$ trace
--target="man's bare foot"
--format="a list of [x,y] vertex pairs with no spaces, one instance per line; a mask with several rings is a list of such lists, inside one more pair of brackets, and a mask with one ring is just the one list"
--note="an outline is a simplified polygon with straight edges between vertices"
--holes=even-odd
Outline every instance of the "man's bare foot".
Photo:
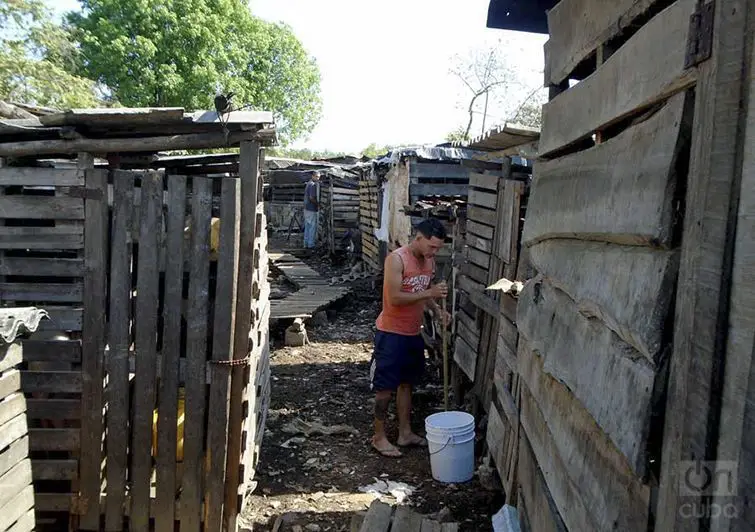
[[393,458],[398,458],[404,455],[394,446],[384,437],[372,437],[372,447],[383,456]]
[[421,447],[427,447],[427,441],[423,438],[411,432],[405,435],[399,435],[397,442],[398,445],[402,447],[408,447],[412,446]]

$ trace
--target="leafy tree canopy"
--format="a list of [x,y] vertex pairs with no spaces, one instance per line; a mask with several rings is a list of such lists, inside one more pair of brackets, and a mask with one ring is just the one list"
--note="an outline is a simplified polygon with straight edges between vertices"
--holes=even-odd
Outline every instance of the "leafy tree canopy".
[[252,16],[244,0],[81,0],[83,12],[69,14],[68,21],[75,31],[82,55],[81,72],[88,77],[108,86],[121,103],[128,106],[180,106],[189,109],[212,109],[215,94],[232,92],[236,108],[247,105],[254,109],[274,111],[280,138],[283,143],[302,137],[314,128],[321,116],[320,73],[314,58],[310,57],[287,25],[271,23]]
[[3,29],[0,39],[0,99],[34,105],[59,108],[94,107],[103,103],[93,81],[75,74],[81,57],[68,29],[53,22],[50,12],[42,0],[0,0],[0,25]]

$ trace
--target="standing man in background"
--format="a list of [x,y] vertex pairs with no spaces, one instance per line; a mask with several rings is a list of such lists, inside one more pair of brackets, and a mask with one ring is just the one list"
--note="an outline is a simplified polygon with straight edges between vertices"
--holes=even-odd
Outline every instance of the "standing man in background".
[[315,248],[318,220],[319,203],[318,200],[318,183],[320,179],[320,171],[313,172],[309,181],[305,186],[304,203],[304,249],[311,249]]
[[370,372],[371,388],[375,393],[375,431],[372,441],[372,447],[385,457],[401,457],[402,453],[387,439],[385,425],[389,403],[395,391],[399,425],[397,444],[401,447],[416,446],[427,446],[426,440],[412,432],[411,419],[412,387],[419,384],[424,371],[425,361],[425,347],[421,327],[425,309],[431,310],[446,326],[451,320],[447,312],[441,317],[441,309],[435,300],[446,298],[448,291],[445,281],[429,286],[435,274],[435,256],[444,244],[446,232],[442,223],[436,219],[426,219],[417,226],[417,233],[413,241],[389,254],[385,262],[383,288],[383,309],[377,319],[374,352]]

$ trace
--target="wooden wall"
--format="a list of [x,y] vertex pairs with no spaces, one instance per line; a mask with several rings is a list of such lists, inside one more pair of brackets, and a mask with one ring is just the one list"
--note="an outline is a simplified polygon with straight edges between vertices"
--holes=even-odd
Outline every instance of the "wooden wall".
[[362,242],[362,261],[375,271],[382,271],[384,255],[381,251],[381,245],[374,233],[381,226],[382,197],[376,181],[365,175],[359,182],[359,222]]
[[[24,185],[5,189],[7,204],[0,242],[3,285],[0,300],[3,306],[23,303],[51,309],[51,317],[25,344],[20,386],[29,400],[30,446],[38,516],[56,530],[69,524],[79,530],[100,530],[102,518],[106,530],[173,530],[177,521],[187,530],[220,530],[224,521],[231,531],[256,467],[270,394],[266,220],[259,175],[260,148],[258,142],[242,141],[238,175],[228,177],[182,176],[179,168],[168,175],[161,171],[92,170],[92,156],[80,155],[79,170],[44,168],[0,168],[0,181]],[[13,210],[20,199],[32,206],[24,211]],[[51,512],[60,520],[49,524]]]
[[[752,324],[749,308],[753,286],[750,235],[752,116],[752,30],[755,3],[708,3],[713,19],[710,55],[690,61],[690,20],[699,3],[694,0],[603,2],[588,0],[562,0],[549,14],[550,41],[546,46],[546,83],[551,89],[551,101],[544,106],[542,131],[522,243],[535,277],[527,282],[519,297],[516,320],[519,336],[513,370],[516,383],[507,409],[490,416],[488,439],[498,469],[512,457],[502,443],[518,439],[516,480],[510,484],[510,467],[501,473],[510,503],[517,505],[529,530],[751,530],[755,519],[747,500],[753,489],[748,441],[755,435],[747,407],[755,394],[748,380],[752,363]],[[738,463],[738,496],[684,490],[683,475],[695,460],[719,460],[719,464]],[[726,504],[735,505],[737,519],[723,518]],[[490,437],[493,425],[501,436]]]
[[0,398],[0,531],[28,532],[35,529],[34,491],[32,481],[32,464],[29,458],[29,443],[26,400],[21,390],[21,375],[18,369],[23,361],[22,347],[20,343],[7,344],[0,340]]
[[326,182],[321,186],[321,206],[319,240],[323,241],[331,252],[345,248],[349,242],[343,239],[351,233],[356,240],[356,234],[359,228],[360,198],[358,181],[347,180],[326,174],[324,178]]

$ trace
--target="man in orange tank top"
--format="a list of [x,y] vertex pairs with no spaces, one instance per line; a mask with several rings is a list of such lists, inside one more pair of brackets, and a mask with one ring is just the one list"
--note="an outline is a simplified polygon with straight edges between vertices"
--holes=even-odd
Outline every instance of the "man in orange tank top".
[[[384,456],[401,457],[401,452],[386,439],[385,422],[392,395],[395,391],[399,423],[398,446],[427,446],[427,441],[411,431],[411,416],[412,386],[418,384],[424,372],[425,356],[421,327],[424,310],[429,307],[439,316],[441,311],[435,299],[446,298],[448,289],[444,281],[431,287],[430,283],[435,273],[435,256],[444,244],[446,230],[438,219],[426,219],[417,226],[417,233],[413,241],[389,254],[385,261],[383,291],[383,309],[377,319],[374,354],[371,365],[371,388],[376,392],[375,415],[375,433],[372,440],[373,447]],[[449,323],[450,317],[447,312],[443,319],[445,323]]]

